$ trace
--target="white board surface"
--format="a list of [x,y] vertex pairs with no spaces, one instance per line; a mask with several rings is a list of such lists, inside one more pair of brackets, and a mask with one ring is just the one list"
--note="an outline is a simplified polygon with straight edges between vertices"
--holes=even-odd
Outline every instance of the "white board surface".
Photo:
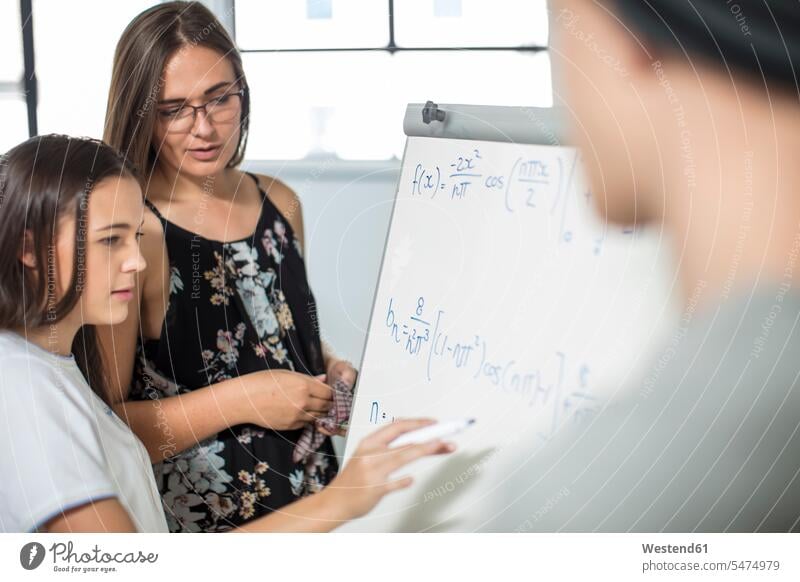
[[544,444],[561,426],[587,418],[639,376],[674,319],[674,307],[667,291],[674,286],[666,245],[657,232],[630,232],[598,220],[584,179],[577,149],[562,147],[409,136],[369,329],[344,456],[345,465],[363,436],[397,417],[476,418],[474,427],[454,438],[460,450],[448,459],[424,459],[400,473],[416,477],[412,488],[385,498],[371,514],[344,527],[343,531],[471,531],[470,508],[485,502],[503,477],[490,462],[495,449],[513,446],[525,451]]

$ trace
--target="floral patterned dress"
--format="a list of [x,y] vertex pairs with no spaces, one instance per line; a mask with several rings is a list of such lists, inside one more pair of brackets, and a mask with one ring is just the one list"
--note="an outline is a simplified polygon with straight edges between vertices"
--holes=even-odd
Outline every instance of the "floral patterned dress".
[[[147,204],[163,224],[171,272],[169,302],[160,338],[145,340],[138,343],[131,399],[152,400],[177,395],[256,371],[280,368],[317,376],[324,371],[314,298],[308,284],[300,246],[290,226],[260,187],[262,199],[261,214],[254,234],[245,239],[225,243],[206,239],[166,220],[151,203]],[[211,532],[228,530],[317,491],[330,482],[338,469],[330,439],[303,464],[292,463],[292,452],[302,430],[276,431],[253,425],[236,425],[172,456],[168,425],[162,425],[164,461],[153,466],[171,532]]]

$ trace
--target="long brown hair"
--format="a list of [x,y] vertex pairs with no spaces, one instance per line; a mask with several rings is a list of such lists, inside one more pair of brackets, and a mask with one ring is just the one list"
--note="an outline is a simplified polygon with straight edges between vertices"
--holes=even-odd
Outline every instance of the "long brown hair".
[[156,120],[156,104],[164,84],[164,73],[167,62],[174,53],[188,47],[201,46],[213,49],[229,60],[239,83],[244,91],[240,124],[240,138],[235,152],[227,167],[235,167],[243,160],[249,125],[250,96],[239,52],[222,25],[206,7],[196,2],[170,2],[157,5],[141,13],[132,20],[124,31],[116,47],[105,121],[104,140],[122,153],[140,169],[143,185],[148,181],[155,166],[157,154],[151,141]]
[[[35,328],[60,321],[76,307],[84,287],[86,258],[85,236],[80,225],[87,224],[89,195],[98,183],[109,177],[137,177],[135,170],[121,155],[100,141],[54,134],[34,137],[13,148],[0,158],[0,249],[4,249],[0,256],[0,329],[10,330]],[[103,401],[108,402],[100,349],[94,325],[82,325],[73,342],[72,352],[89,385]],[[60,300],[56,296],[57,257],[55,251],[59,220],[72,216],[75,221],[75,247],[71,280]],[[22,253],[28,251],[35,253],[37,269],[28,268],[21,261]]]

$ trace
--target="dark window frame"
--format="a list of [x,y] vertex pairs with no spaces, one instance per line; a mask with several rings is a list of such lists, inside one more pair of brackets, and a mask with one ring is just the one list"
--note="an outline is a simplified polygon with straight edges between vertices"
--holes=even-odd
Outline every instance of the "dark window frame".
[[23,51],[24,72],[21,84],[27,107],[27,117],[29,138],[38,134],[38,118],[37,114],[38,96],[38,85],[35,70],[33,24],[32,5],[32,0],[20,0],[20,9]]

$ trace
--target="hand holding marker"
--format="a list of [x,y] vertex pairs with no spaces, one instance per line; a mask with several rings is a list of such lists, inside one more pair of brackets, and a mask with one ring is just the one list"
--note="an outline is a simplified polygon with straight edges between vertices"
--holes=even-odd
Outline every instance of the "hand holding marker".
[[390,443],[389,448],[395,448],[412,444],[417,444],[454,435],[466,429],[475,423],[475,418],[456,420],[442,422],[428,426],[403,434]]

